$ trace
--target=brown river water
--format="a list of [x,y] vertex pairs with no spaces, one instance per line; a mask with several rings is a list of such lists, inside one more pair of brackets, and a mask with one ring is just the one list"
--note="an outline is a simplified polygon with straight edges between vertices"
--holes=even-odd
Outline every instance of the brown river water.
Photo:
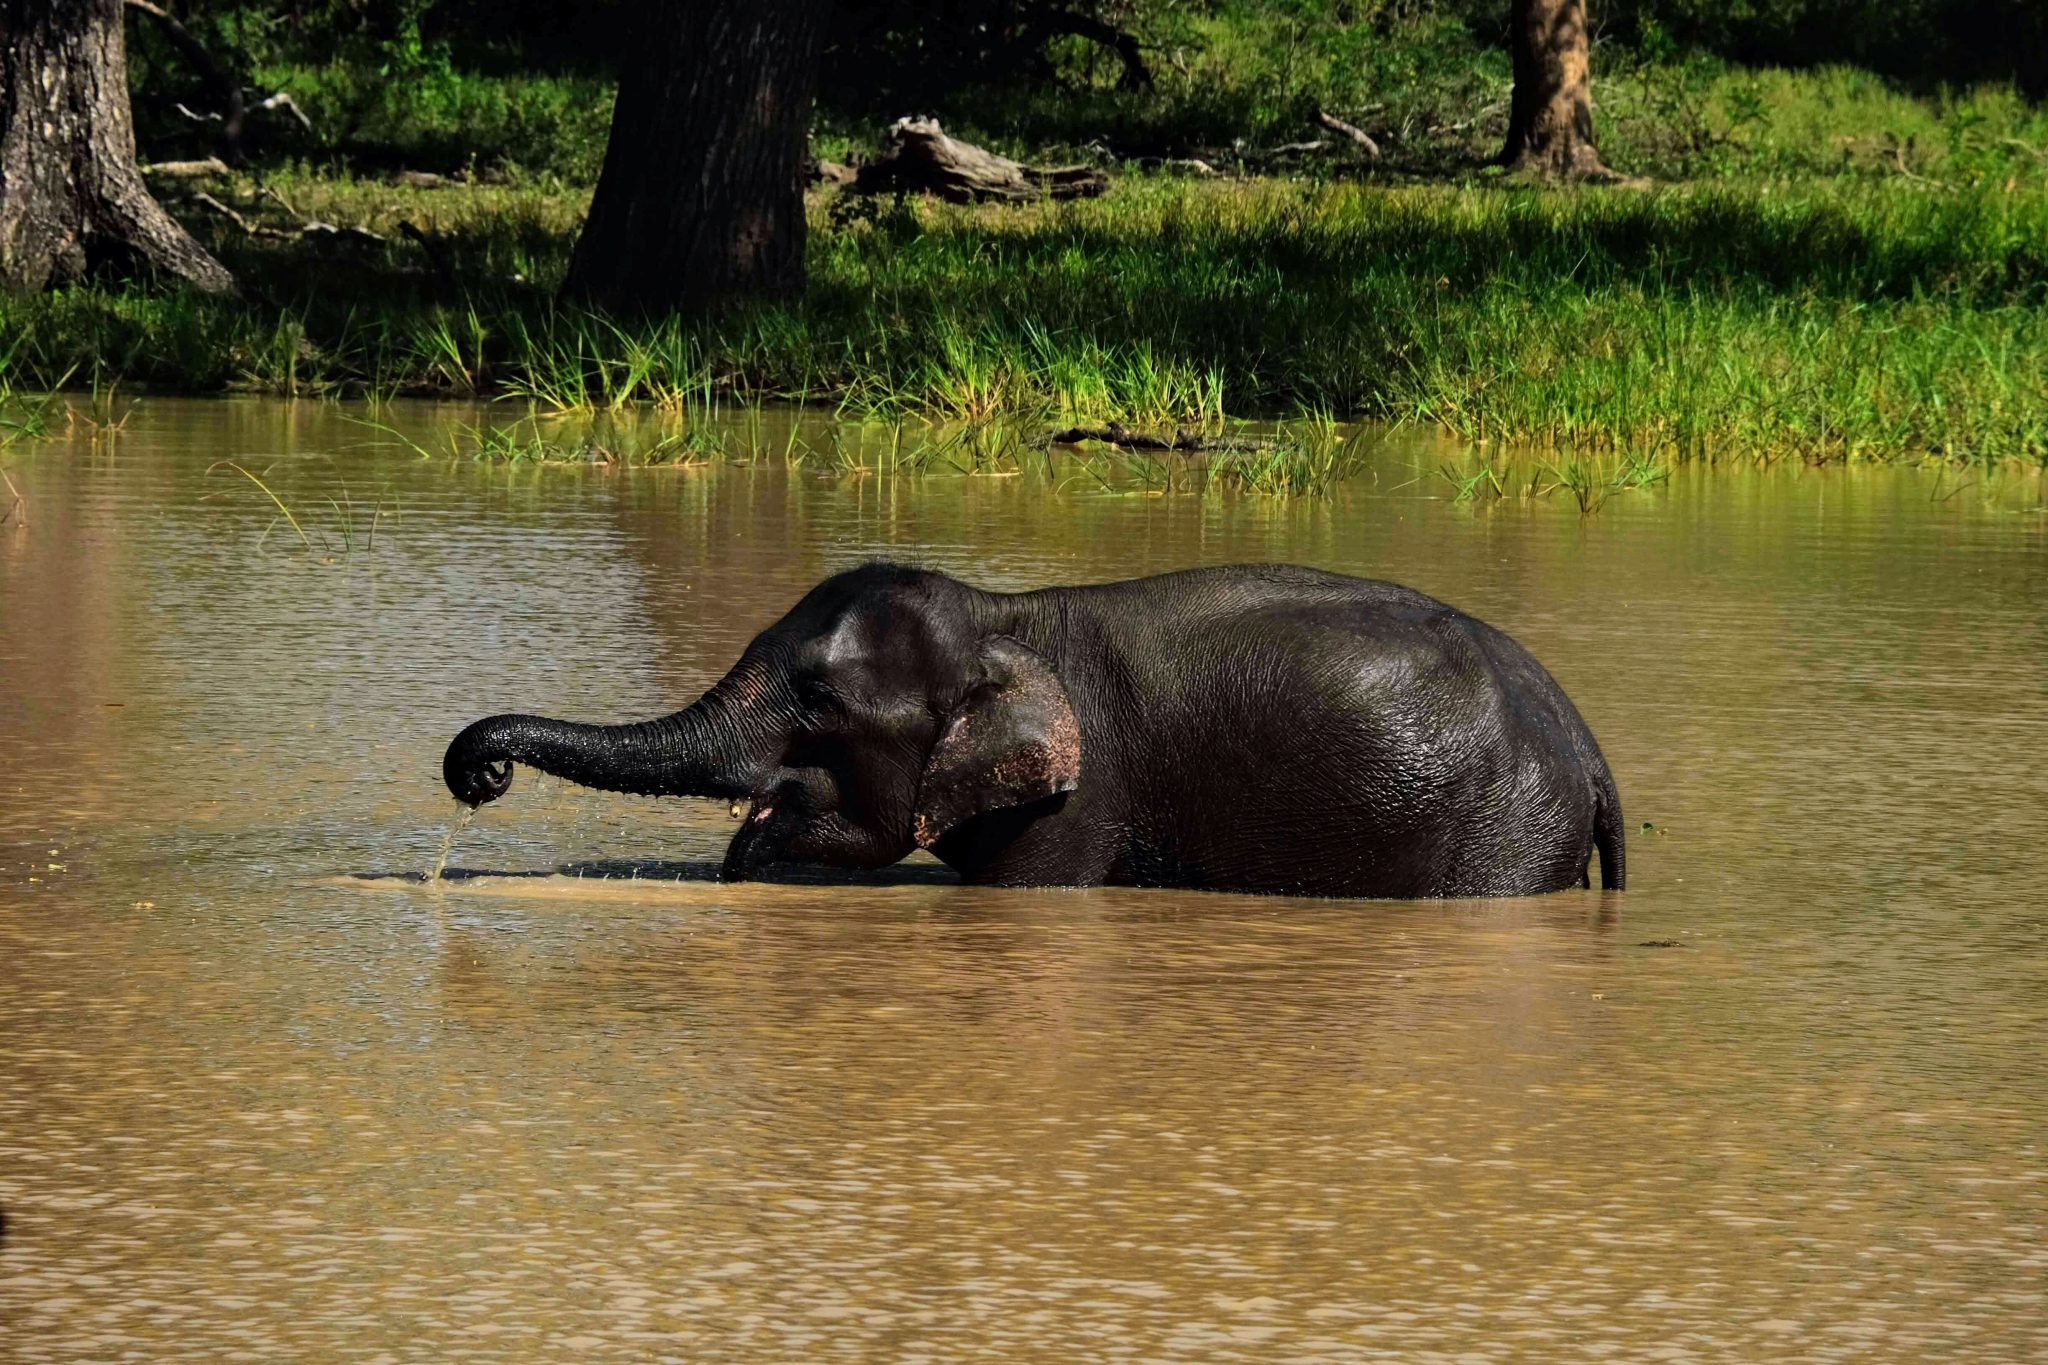
[[[0,1360],[2048,1360],[2048,523],[2038,479],[1977,484],[1918,470],[1691,471],[1582,519],[1568,500],[1455,503],[1421,439],[1386,440],[1368,476],[1329,501],[1120,496],[1020,478],[843,479],[766,466],[643,471],[459,465],[401,456],[331,405],[146,401],[112,442],[67,438],[0,451],[26,503],[0,536]],[[425,885],[453,816],[438,757],[462,723],[500,709],[619,720],[686,702],[819,576],[876,555],[911,558],[995,588],[1105,579],[1206,563],[1279,558],[1411,583],[1512,631],[1560,677],[1606,748],[1628,806],[1631,890],[1516,901],[1388,904],[1127,890],[965,890],[929,861],[858,880],[726,886],[705,879],[731,827],[722,805],[610,797],[524,774],[453,843],[447,883]],[[312,555],[225,457],[262,472],[322,550]],[[474,412],[384,417],[419,432]]]

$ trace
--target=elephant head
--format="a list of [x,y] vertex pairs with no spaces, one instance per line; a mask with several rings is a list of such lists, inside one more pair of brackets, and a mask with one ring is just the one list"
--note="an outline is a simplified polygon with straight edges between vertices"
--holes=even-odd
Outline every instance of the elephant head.
[[992,597],[943,576],[887,565],[872,565],[829,578],[751,643],[731,671],[691,707],[657,720],[617,726],[587,725],[525,715],[498,715],[471,724],[449,745],[443,775],[455,797],[474,806],[502,797],[519,762],[584,785],[649,795],[703,796],[751,803],[723,863],[727,879],[743,879],[769,863],[788,860],[876,868],[933,845],[973,817],[1073,791],[1080,779],[1081,737],[1067,692],[1048,658],[997,627]]

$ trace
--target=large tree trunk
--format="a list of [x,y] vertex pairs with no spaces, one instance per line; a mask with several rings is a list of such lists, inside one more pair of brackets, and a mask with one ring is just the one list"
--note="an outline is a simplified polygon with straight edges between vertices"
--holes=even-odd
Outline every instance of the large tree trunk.
[[1514,0],[1511,19],[1513,83],[1509,131],[1499,160],[1511,170],[1547,178],[1614,180],[1621,178],[1603,163],[1594,145],[1591,110],[1589,49],[1584,0]]
[[620,311],[698,310],[733,298],[796,292],[803,286],[805,233],[803,189],[808,173],[807,132],[816,84],[824,15],[822,0],[642,0],[639,32],[623,73],[603,169],[564,287],[564,297]]
[[232,276],[171,219],[143,186],[136,164],[121,22],[121,0],[0,0],[0,289],[32,291],[75,280],[102,262],[126,268],[142,262],[211,292],[233,290]]

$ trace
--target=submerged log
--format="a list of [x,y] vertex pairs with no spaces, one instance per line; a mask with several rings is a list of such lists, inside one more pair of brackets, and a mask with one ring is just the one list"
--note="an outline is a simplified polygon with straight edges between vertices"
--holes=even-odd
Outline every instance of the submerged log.
[[1166,451],[1189,454],[1200,453],[1254,453],[1273,449],[1277,443],[1269,438],[1245,436],[1209,436],[1179,428],[1168,434],[1157,434],[1133,430],[1114,422],[1102,427],[1071,427],[1047,433],[1046,445],[1075,445],[1085,442],[1097,442],[1125,449]]
[[1032,168],[947,135],[935,119],[903,118],[890,127],[888,148],[880,157],[862,166],[849,187],[855,192],[867,194],[899,192],[930,193],[956,204],[990,200],[1017,202],[1046,198],[1062,199],[1098,196],[1108,188],[1109,176],[1090,167]]

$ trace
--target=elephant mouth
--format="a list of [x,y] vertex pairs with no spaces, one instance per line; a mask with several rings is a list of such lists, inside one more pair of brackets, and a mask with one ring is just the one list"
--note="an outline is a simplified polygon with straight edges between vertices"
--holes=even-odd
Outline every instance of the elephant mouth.
[[763,868],[780,860],[789,841],[797,832],[802,822],[787,792],[761,793],[752,798],[737,831],[729,843],[721,869],[721,879],[729,882],[749,880]]
[[872,868],[894,863],[911,851],[907,812],[903,818],[904,832],[897,838],[894,821],[878,821],[858,807],[848,807],[843,791],[825,769],[809,768],[784,769],[754,792],[729,843],[721,869],[722,881],[754,880],[770,864],[785,862],[821,863],[838,867]]

